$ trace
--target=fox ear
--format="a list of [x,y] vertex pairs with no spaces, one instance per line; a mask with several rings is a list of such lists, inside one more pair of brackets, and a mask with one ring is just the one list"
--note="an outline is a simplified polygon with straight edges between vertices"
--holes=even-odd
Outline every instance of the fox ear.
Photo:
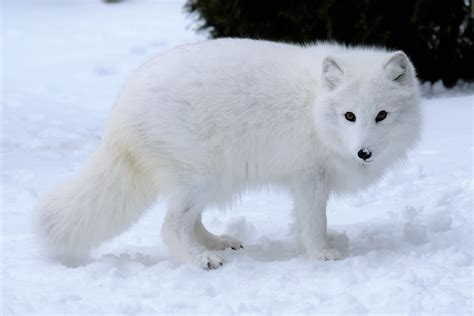
[[326,57],[323,62],[323,74],[324,84],[331,90],[335,89],[340,83],[344,74],[344,72],[334,59],[330,57]]
[[410,63],[407,56],[402,51],[398,51],[392,55],[388,61],[384,64],[384,69],[389,79],[400,84],[404,84],[408,83],[409,79],[409,72],[410,70],[409,65]]

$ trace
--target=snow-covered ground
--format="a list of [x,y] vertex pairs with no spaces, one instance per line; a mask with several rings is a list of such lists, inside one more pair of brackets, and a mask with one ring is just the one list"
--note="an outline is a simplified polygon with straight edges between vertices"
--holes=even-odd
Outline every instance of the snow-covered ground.
[[262,192],[244,197],[239,205],[225,212],[210,209],[203,218],[211,231],[231,234],[245,242],[245,250],[227,254],[227,264],[215,271],[204,271],[190,265],[178,266],[172,263],[160,238],[160,229],[164,213],[163,203],[159,202],[129,231],[94,251],[94,262],[77,268],[67,268],[40,255],[32,224],[32,210],[39,196],[60,180],[72,175],[98,144],[109,111],[120,88],[130,71],[158,51],[186,42],[204,38],[187,28],[191,23],[182,12],[182,2],[147,1],[137,0],[108,6],[98,1],[23,1],[5,0],[2,5],[2,104],[1,201],[1,315],[71,313],[97,314],[112,313],[236,314],[353,313],[447,313],[458,315],[473,313],[473,123],[474,94],[426,99],[423,103],[425,122],[422,142],[404,167],[390,174],[379,184],[361,195],[333,199],[329,205],[329,226],[340,234],[333,242],[348,256],[344,260],[332,262],[308,261],[296,244],[291,210],[291,200],[283,193]]

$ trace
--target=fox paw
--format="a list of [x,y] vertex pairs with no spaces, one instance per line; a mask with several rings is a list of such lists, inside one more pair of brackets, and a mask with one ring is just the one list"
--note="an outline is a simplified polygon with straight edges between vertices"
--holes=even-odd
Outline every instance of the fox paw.
[[333,248],[329,248],[327,249],[323,249],[313,253],[310,256],[311,259],[322,260],[322,261],[339,260],[343,259],[344,257],[339,250]]
[[198,255],[196,259],[197,261],[197,265],[204,269],[211,270],[217,269],[218,268],[222,266],[224,261],[222,257],[211,251],[203,251],[202,253]]
[[227,248],[231,248],[233,250],[239,250],[244,248],[241,242],[238,240],[234,238],[227,235],[220,235],[218,238],[216,245],[216,249],[219,250],[223,250]]

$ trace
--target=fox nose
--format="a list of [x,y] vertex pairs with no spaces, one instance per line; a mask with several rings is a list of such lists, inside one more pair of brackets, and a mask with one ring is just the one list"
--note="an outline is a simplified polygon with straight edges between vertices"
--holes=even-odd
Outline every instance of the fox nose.
[[360,150],[359,149],[358,156],[358,157],[364,160],[364,161],[370,158],[372,154],[369,149],[364,148]]

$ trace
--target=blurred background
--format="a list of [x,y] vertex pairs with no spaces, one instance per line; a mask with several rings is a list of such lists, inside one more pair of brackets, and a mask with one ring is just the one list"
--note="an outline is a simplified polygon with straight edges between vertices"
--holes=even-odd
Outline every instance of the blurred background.
[[474,80],[474,26],[470,0],[399,0],[394,1],[380,0],[325,0],[303,1],[277,0],[231,0],[227,1],[211,0],[188,0],[185,6],[187,12],[194,15],[198,22],[198,29],[209,32],[211,37],[246,37],[296,43],[310,43],[316,41],[335,41],[351,45],[380,45],[393,49],[401,49],[409,55],[415,65],[421,80],[433,82],[440,80],[448,87],[452,87],[460,79],[470,81]]

